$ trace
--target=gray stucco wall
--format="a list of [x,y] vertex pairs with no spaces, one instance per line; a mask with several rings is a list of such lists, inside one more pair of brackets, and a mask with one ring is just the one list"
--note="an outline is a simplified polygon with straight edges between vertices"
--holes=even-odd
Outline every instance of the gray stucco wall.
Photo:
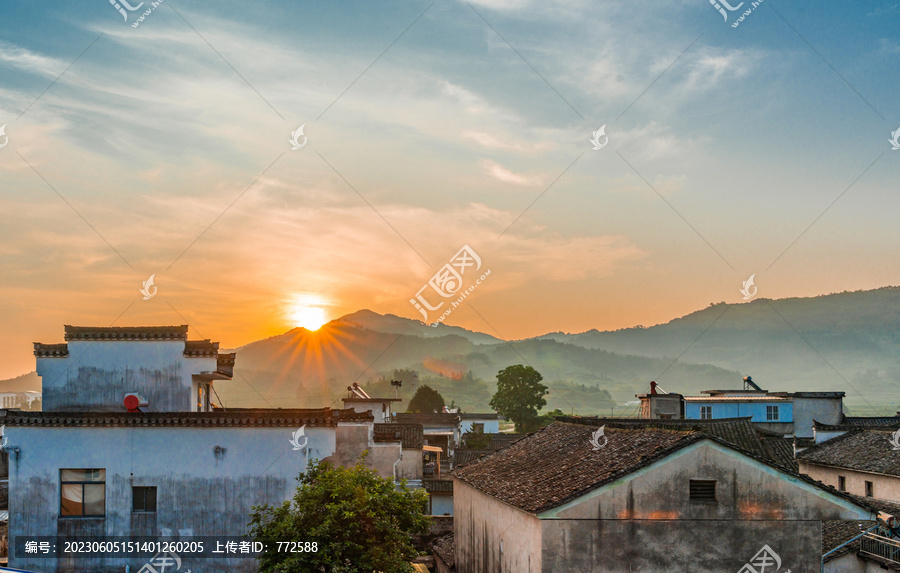
[[423,472],[422,449],[402,449],[402,460],[396,465],[397,479],[416,480],[421,480],[423,477]]
[[[556,567],[553,571],[604,572],[707,572],[737,571],[766,544],[783,558],[783,567],[796,573],[817,572],[821,551],[821,521],[828,519],[865,519],[869,514],[838,498],[834,498],[801,480],[788,476],[711,441],[706,441],[686,448],[659,462],[593,492],[572,503],[542,514],[543,565],[566,563],[565,568]],[[691,479],[717,480],[715,503],[690,501],[689,484]]]
[[[456,552],[459,573],[498,573],[502,571],[551,571],[555,573],[684,573],[711,573],[736,572],[767,544],[783,559],[783,568],[798,573],[817,573],[821,554],[821,521],[828,519],[871,519],[871,515],[862,508],[711,441],[702,441],[569,503],[535,517],[475,490],[459,480],[454,480]],[[691,479],[717,480],[717,499],[714,503],[689,500],[689,483]],[[502,557],[498,546],[503,539],[505,552]]]
[[[454,535],[456,550],[456,573],[497,573],[504,572],[527,573],[541,573],[541,523],[535,515],[529,514],[482,493],[459,479],[454,478]],[[548,573],[567,570],[552,566],[544,570]]]
[[136,392],[148,399],[150,405],[141,409],[148,412],[196,410],[196,400],[192,384],[192,375],[205,371],[216,371],[216,357],[196,358],[183,357],[185,341],[70,341],[68,358],[37,358],[37,372],[42,377],[43,411],[125,411],[123,400],[126,393]]
[[813,437],[813,419],[824,424],[840,424],[843,416],[841,398],[815,398],[793,397],[794,434],[798,437]]
[[[394,464],[400,460],[402,450],[400,443],[374,443],[374,430],[372,424],[345,423],[338,426],[336,433],[337,442],[341,444],[341,448],[329,460],[338,465],[349,467],[356,465],[359,461],[359,457],[364,451],[368,451],[366,466],[376,470],[380,477],[394,477]],[[401,464],[397,463],[398,469]]]
[[[10,566],[44,573],[57,570],[55,561],[16,555],[13,545],[16,537],[66,535],[162,535],[166,533],[199,536],[244,535],[252,506],[265,503],[278,504],[291,497],[298,484],[295,479],[305,469],[309,459],[330,457],[335,449],[335,428],[306,427],[308,442],[305,450],[294,451],[289,441],[293,428],[249,427],[221,428],[73,428],[5,427],[10,447],[18,446],[21,453],[10,460]],[[60,468],[101,468],[106,470],[106,517],[85,519],[59,518]],[[256,560],[187,559],[182,570],[256,572]],[[96,572],[122,571],[127,563],[136,572],[147,560],[101,559],[85,558],[72,571]],[[157,486],[158,508],[156,514],[132,514],[132,473],[134,486]],[[226,449],[216,456],[215,445]]]

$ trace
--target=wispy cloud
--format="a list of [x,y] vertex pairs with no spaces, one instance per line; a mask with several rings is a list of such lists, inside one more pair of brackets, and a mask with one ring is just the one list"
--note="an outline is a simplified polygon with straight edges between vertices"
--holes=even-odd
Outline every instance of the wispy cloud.
[[486,172],[492,177],[502,182],[516,185],[527,186],[537,186],[542,184],[542,180],[541,176],[518,174],[504,167],[493,161],[486,159],[482,161],[482,165]]
[[61,61],[15,45],[0,39],[0,67],[6,66],[16,68],[23,71],[47,77],[55,78],[66,68],[66,64]]

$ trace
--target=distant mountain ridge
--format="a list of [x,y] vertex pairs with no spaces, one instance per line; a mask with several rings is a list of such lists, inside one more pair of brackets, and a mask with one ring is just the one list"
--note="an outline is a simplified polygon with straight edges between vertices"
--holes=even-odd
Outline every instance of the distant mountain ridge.
[[[492,393],[497,371],[511,364],[530,364],[543,374],[546,383],[563,381],[608,390],[619,403],[634,401],[634,394],[646,391],[649,380],[657,380],[667,391],[694,394],[706,389],[740,387],[740,378],[750,373],[761,386],[770,390],[840,390],[847,393],[846,403],[855,414],[872,415],[870,405],[890,414],[900,409],[900,287],[886,287],[874,290],[841,293],[807,298],[763,299],[737,304],[718,303],[660,325],[608,331],[591,330],[575,334],[553,333],[518,341],[504,341],[490,335],[444,324],[432,327],[420,321],[364,309],[338,318],[314,332],[299,328],[239,347],[234,380],[217,383],[217,390],[226,406],[316,407],[328,404],[338,406],[347,384],[377,380],[395,369],[410,369],[448,381],[447,391],[452,393],[452,382],[468,372],[467,379],[481,379]],[[38,380],[34,373],[0,383],[0,390],[13,383],[22,389]]]

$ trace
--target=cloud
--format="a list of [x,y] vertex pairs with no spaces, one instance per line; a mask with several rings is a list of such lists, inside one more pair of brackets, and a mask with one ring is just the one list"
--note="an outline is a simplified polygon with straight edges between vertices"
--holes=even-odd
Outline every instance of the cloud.
[[51,78],[55,78],[66,68],[66,64],[54,58],[48,57],[27,49],[19,47],[13,44],[0,40],[0,65],[5,65],[17,68],[21,70]]
[[489,175],[502,182],[516,185],[527,186],[538,186],[542,184],[542,179],[538,176],[518,174],[490,160],[482,160],[482,165]]

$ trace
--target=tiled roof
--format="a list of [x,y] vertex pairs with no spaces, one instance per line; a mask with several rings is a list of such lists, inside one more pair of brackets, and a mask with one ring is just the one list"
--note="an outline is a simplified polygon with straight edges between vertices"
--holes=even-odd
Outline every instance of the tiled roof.
[[615,418],[593,418],[564,416],[556,419],[563,421],[598,426],[609,423],[620,426],[649,427],[666,429],[698,431],[720,438],[768,461],[795,471],[798,467],[793,455],[793,446],[790,440],[784,442],[775,437],[780,435],[759,428],[752,423],[750,417],[703,420],[687,419],[655,419],[635,418],[631,419]]
[[402,449],[422,449],[424,441],[423,434],[423,428],[421,424],[379,423],[374,424],[374,442],[401,442]]
[[589,440],[596,428],[584,422],[575,424],[558,421],[500,450],[452,471],[452,475],[485,493],[525,511],[537,513],[560,506],[612,481],[634,472],[691,444],[707,439],[721,444],[819,489],[873,511],[872,507],[811,478],[788,469],[715,435],[697,431],[688,426],[676,429],[612,423],[605,424],[606,446],[595,452]]
[[779,465],[786,467],[795,471],[799,471],[799,465],[794,454],[794,447],[793,438],[787,438],[781,437],[779,438],[763,438],[762,441],[764,447],[768,450],[767,455],[761,456],[775,462]]
[[628,474],[702,438],[700,434],[654,428],[621,429],[606,427],[605,434],[609,441],[605,447],[594,452],[589,440],[595,428],[587,425],[556,422],[507,447],[453,470],[452,475],[487,494],[526,511],[537,513],[563,504],[608,482]]
[[[876,525],[876,521],[832,520],[827,520],[822,522],[823,527],[822,536],[822,553],[823,555],[857,536]],[[852,552],[855,553],[861,541],[857,540],[845,546],[824,558],[824,561],[827,562]]]
[[33,342],[34,350],[33,352],[35,357],[44,358],[61,358],[68,357],[68,347],[67,343],[51,344],[45,344],[37,342]]
[[188,325],[173,326],[112,327],[84,327],[65,325],[65,341],[77,340],[81,341],[88,340],[187,340]]
[[798,461],[803,462],[900,477],[900,452],[892,448],[891,442],[892,432],[888,430],[864,429],[858,428],[798,453]]
[[491,440],[488,446],[489,449],[493,450],[497,450],[507,446],[512,443],[527,436],[529,434],[521,433],[498,433],[496,434],[486,434],[491,436]]
[[687,402],[792,402],[794,398],[785,396],[775,396],[771,395],[765,396],[714,396],[685,396],[684,399]]
[[462,420],[499,420],[504,419],[502,415],[492,412],[490,413],[460,413],[459,415]]
[[878,510],[900,518],[900,502],[869,497],[860,496],[851,494],[851,496],[859,502],[864,502]]
[[439,558],[450,568],[454,567],[455,563],[455,546],[454,535],[452,532],[434,541],[432,548],[432,550],[435,556]]
[[216,354],[217,358],[217,372],[229,377],[233,376],[234,365],[236,357],[236,353],[231,353],[221,354]]
[[454,452],[454,462],[457,467],[470,463],[475,460],[496,450],[497,449],[456,449]]
[[184,357],[217,357],[219,342],[212,342],[208,339],[204,340],[185,340],[185,347],[183,353]]
[[425,427],[433,427],[438,426],[442,427],[451,426],[458,426],[460,422],[460,415],[447,413],[396,413],[394,416],[396,423],[414,423],[423,425]]
[[352,410],[323,409],[230,409],[226,411],[202,412],[94,412],[88,413],[7,411],[5,416],[0,415],[0,423],[10,426],[39,427],[121,427],[125,426],[154,427],[197,427],[218,426],[231,427],[235,426],[266,427],[334,426],[341,422],[365,422],[374,420],[370,412],[358,413]]
[[844,417],[840,424],[826,424],[814,420],[813,426],[816,430],[825,431],[844,431],[862,427],[873,427],[896,428],[900,427],[900,416],[894,416],[890,417]]
[[423,479],[422,481],[423,487],[427,492],[432,493],[436,492],[441,493],[453,493],[453,483],[452,479]]

